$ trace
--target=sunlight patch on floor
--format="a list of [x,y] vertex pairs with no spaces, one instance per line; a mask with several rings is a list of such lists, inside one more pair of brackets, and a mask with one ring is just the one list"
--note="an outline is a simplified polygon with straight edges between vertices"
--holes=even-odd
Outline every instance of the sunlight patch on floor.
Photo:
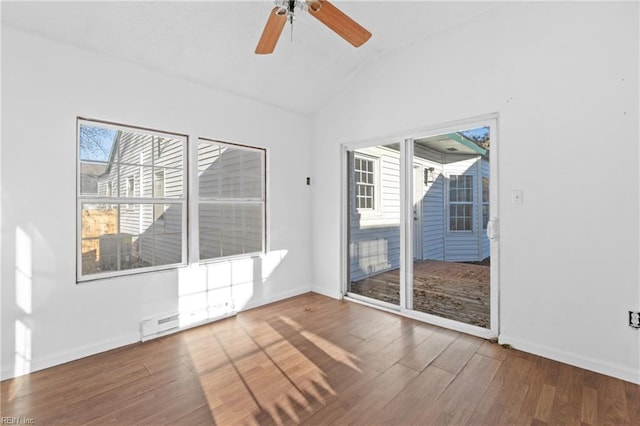
[[306,330],[295,321],[285,316],[281,316],[282,321],[288,324],[299,332],[304,337],[326,353],[330,357],[339,362],[360,373],[363,371],[353,362],[359,359],[355,356],[329,341],[314,333]]

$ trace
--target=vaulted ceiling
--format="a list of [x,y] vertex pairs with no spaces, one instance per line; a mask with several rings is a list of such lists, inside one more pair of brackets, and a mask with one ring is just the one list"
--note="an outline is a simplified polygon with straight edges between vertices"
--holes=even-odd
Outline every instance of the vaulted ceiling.
[[254,50],[273,4],[272,0],[247,1],[69,2],[1,2],[2,26],[14,28],[134,63],[167,74],[220,90],[234,93],[305,115],[312,115],[354,78],[378,56],[432,36],[440,31],[464,24],[468,20],[497,6],[495,2],[375,1],[335,1],[331,2],[371,32],[373,37],[360,48],[354,48],[308,14],[299,12],[293,26],[293,35],[287,23],[273,55],[255,55]]

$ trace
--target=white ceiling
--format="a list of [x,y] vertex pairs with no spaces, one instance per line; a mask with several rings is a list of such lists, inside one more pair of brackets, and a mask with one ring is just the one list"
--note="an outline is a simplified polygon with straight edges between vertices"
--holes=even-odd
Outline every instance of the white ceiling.
[[341,89],[358,70],[366,66],[373,58],[463,22],[494,7],[497,3],[479,1],[463,2],[406,1],[332,1],[336,6],[370,31],[374,36],[357,50],[307,13],[299,13],[294,25],[293,42],[290,41],[290,28],[287,24],[273,55],[255,55],[254,50],[273,4],[271,0],[247,1],[67,2],[2,2],[2,24],[115,57],[213,88],[238,94],[305,115],[311,115]]

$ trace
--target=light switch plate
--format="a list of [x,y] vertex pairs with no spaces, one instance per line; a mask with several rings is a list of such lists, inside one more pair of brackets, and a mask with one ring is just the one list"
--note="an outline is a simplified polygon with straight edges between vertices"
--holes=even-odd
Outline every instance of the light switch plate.
[[519,205],[523,203],[523,191],[521,190],[513,190],[512,193],[512,204],[517,205]]

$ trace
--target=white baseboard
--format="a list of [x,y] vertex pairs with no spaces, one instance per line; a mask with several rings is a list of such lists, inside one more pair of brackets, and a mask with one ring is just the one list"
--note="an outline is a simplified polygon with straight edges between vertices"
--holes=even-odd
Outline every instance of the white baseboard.
[[[114,349],[141,341],[139,328],[138,330],[137,326],[135,331],[121,337],[107,340],[98,343],[77,348],[67,351],[52,355],[41,357],[32,361],[30,367],[27,371],[18,374],[14,369],[14,366],[10,364],[6,365],[6,361],[12,362],[12,360],[2,360],[3,364],[0,373],[0,380],[7,380],[22,375],[52,367],[110,350]],[[273,295],[267,298],[258,300],[253,300],[242,308],[243,311],[306,293],[311,291],[310,286],[306,286]],[[191,324],[182,328],[171,330],[162,334],[162,336],[175,333],[207,323],[226,318],[234,313],[228,315],[195,324]]]
[[284,292],[279,293],[270,296],[264,299],[256,300],[252,300],[236,312],[241,312],[268,304],[272,303],[292,297],[307,293],[311,291],[310,285],[305,287],[301,287],[291,290]]
[[320,288],[312,287],[310,291],[319,294],[335,299],[341,300],[344,297],[340,291],[328,291],[328,290],[324,288]]
[[640,385],[640,365],[635,369],[623,366],[617,365],[550,348],[534,344],[504,335],[500,335],[499,340],[499,344],[508,344],[516,349],[557,361],[602,374]]
[[31,365],[26,372],[16,372],[13,365],[5,365],[5,360],[3,359],[2,369],[0,374],[1,380],[5,380],[59,365],[120,347],[139,342],[140,338],[139,330],[113,339],[107,340],[93,344],[75,348],[69,351],[60,352],[56,354],[47,355],[31,361]]

